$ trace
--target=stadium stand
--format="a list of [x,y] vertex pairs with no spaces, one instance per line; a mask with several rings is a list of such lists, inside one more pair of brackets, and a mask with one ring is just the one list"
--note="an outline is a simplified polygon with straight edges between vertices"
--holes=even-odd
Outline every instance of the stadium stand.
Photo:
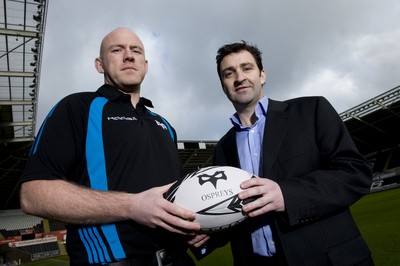
[[400,167],[395,167],[397,168],[390,169],[383,172],[380,172],[374,173],[373,178],[373,182],[371,188],[371,193],[400,187]]
[[24,240],[33,239],[37,236],[35,235],[43,233],[42,226],[42,218],[25,214],[21,210],[17,209],[18,210],[0,210],[0,230],[1,236],[0,243],[9,240],[13,240],[17,241]]
[[0,215],[1,219],[0,224],[0,229],[4,229],[9,231],[25,229],[32,228],[39,226],[41,223],[42,218],[25,214],[22,211],[18,210],[0,211]]
[[44,237],[46,238],[35,239],[17,242],[11,244],[10,247],[15,248],[19,251],[25,254],[30,254],[30,261],[42,259],[49,258],[60,255],[60,249],[57,241],[57,237]]
[[65,224],[57,221],[51,221],[34,216],[25,214],[20,210],[0,210],[0,265],[2,265],[1,261],[6,262],[16,262],[18,265],[22,263],[43,259],[66,254],[65,249],[65,237],[66,233]]

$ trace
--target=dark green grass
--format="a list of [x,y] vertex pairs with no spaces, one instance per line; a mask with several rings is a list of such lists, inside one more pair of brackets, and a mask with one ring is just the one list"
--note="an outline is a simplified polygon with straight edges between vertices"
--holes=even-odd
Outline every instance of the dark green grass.
[[67,256],[62,256],[58,257],[44,260],[42,260],[35,261],[28,263],[22,265],[31,266],[69,266],[69,261]]
[[370,194],[364,197],[351,207],[352,214],[363,236],[371,250],[374,261],[377,266],[384,265],[384,266],[395,265],[400,265],[400,188]]
[[[376,266],[383,266],[400,265],[400,188],[371,194],[364,197],[351,207],[352,214],[363,236],[371,250],[374,261]],[[215,251],[205,258],[196,263],[197,266],[228,266],[233,265],[233,262],[229,246],[228,245]],[[52,259],[51,260],[39,261],[26,264],[32,266],[40,265],[51,266],[68,266],[67,262],[62,260]]]

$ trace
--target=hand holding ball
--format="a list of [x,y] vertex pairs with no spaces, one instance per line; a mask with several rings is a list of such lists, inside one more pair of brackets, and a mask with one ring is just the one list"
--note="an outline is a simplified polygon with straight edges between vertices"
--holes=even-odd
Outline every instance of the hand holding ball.
[[201,226],[201,230],[206,233],[220,231],[231,227],[243,221],[246,217],[242,212],[243,201],[238,198],[238,193],[242,191],[239,184],[255,176],[241,169],[227,166],[212,166],[210,167],[202,168],[194,172],[189,174],[180,182],[173,185],[165,195],[166,199],[186,209],[196,212],[196,220]]

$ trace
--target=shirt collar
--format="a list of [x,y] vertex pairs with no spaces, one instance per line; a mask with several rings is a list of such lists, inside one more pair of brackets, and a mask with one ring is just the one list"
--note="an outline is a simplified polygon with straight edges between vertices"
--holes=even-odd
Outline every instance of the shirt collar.
[[[268,99],[265,95],[262,99],[261,98],[255,108],[255,114],[257,118],[256,124],[257,123],[261,116],[266,116],[268,107]],[[234,127],[238,129],[243,129],[248,128],[250,127],[242,126],[239,117],[237,113],[234,113],[230,118],[231,122],[234,126]]]
[[[124,101],[130,101],[130,95],[124,93],[112,86],[108,84],[103,84],[97,91],[99,94],[108,99],[112,101],[117,101],[119,100]],[[154,107],[152,103],[149,99],[142,97],[140,97],[139,102],[141,105],[153,108]]]

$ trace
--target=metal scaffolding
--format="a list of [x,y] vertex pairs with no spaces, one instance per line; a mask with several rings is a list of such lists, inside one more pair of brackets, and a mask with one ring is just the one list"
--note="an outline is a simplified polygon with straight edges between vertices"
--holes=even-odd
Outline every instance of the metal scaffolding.
[[1,13],[0,16],[0,143],[6,144],[12,142],[32,141],[34,137],[37,111],[37,97],[39,88],[40,72],[44,34],[47,11],[47,0],[3,0],[0,4]]

